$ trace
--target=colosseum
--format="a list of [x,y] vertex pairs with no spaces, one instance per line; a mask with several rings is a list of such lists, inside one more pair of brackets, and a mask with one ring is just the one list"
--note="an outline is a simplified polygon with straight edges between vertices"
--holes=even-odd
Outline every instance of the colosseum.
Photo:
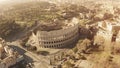
[[32,32],[32,35],[29,39],[27,43],[28,44],[34,46],[36,46],[38,49],[39,47],[46,48],[55,48],[70,47],[68,46],[76,42],[77,41],[79,36],[78,19],[74,18],[72,20],[68,21],[68,20],[61,22],[63,23],[59,22],[55,23],[57,24],[52,23],[52,25],[48,25],[51,23],[48,24],[47,22],[47,26],[43,26],[46,25],[45,23],[39,26],[39,28],[37,28],[36,32]]

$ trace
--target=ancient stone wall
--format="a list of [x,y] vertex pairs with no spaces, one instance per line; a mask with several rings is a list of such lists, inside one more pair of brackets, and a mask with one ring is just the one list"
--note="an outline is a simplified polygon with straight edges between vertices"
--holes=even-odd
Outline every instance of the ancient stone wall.
[[29,44],[33,46],[36,46],[37,48],[41,47],[46,48],[54,48],[69,47],[72,43],[76,42],[77,39],[78,41],[79,33],[79,26],[76,19],[72,19],[74,20],[71,22],[75,22],[73,23],[69,23],[69,26],[67,26],[64,28],[59,30],[47,31],[42,31],[38,30],[36,33],[32,33],[32,37],[31,35],[28,41],[27,44]]
[[49,31],[50,32],[46,31],[38,31],[36,35],[38,39],[39,45],[40,47],[47,48],[57,48],[64,47],[73,43],[76,41],[79,35],[78,24],[76,24],[76,25],[68,27],[69,28],[59,30]]

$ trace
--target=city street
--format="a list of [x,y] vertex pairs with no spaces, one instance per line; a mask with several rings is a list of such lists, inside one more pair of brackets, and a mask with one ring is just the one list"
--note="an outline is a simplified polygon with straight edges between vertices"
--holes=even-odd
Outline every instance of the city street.
[[[25,60],[29,63],[33,63],[32,62],[34,63],[35,61],[35,68],[38,68],[42,65],[42,68],[46,68],[50,67],[49,63],[50,61],[48,60],[50,59],[41,55],[38,55],[27,50],[21,46],[20,45],[18,41],[15,41],[7,44],[12,45],[11,47],[14,47],[14,49],[17,49],[19,53],[25,56]],[[36,67],[36,66],[37,66],[38,67]]]

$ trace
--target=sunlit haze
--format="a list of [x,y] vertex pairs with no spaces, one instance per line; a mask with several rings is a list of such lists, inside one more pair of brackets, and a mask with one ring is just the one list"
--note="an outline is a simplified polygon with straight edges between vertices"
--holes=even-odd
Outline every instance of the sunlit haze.
[[8,0],[0,0],[0,3],[10,1]]
[[120,68],[120,0],[0,0],[0,68]]

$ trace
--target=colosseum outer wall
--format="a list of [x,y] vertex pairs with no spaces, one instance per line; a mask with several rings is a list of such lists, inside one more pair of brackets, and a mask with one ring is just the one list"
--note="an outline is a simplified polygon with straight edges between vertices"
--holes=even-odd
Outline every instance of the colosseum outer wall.
[[54,48],[67,47],[65,46],[72,44],[70,43],[74,43],[77,39],[79,35],[78,24],[77,24],[74,26],[69,27],[66,29],[64,29],[52,31],[49,32],[45,31],[38,31],[36,35],[38,39],[39,43],[40,48],[41,47],[50,48]]
[[29,44],[33,46],[36,46],[38,49],[38,47],[47,48],[55,48],[68,47],[73,43],[77,41],[79,37],[79,27],[78,23],[72,23],[75,22],[77,21],[73,21],[73,22],[69,24],[73,24],[69,26],[66,26],[67,28],[59,30],[47,31],[40,31],[38,30],[36,34],[34,32],[28,41],[28,45]]

